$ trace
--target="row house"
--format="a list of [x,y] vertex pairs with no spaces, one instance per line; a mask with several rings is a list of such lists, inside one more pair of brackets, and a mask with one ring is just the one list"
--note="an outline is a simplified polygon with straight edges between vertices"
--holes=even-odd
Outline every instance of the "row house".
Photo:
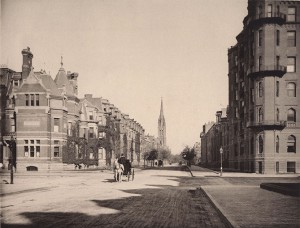
[[229,149],[228,167],[243,172],[252,172],[269,174],[286,173],[299,173],[300,167],[300,153],[299,149],[300,127],[300,59],[297,55],[300,51],[300,1],[258,0],[248,0],[248,13],[243,22],[244,28],[237,37],[237,44],[228,50],[228,66],[229,104],[227,114],[228,121]]
[[[0,116],[1,120],[0,135],[0,162],[6,165],[9,160],[20,170],[63,169],[69,167],[68,164],[78,164],[82,163],[88,166],[109,167],[114,159],[123,153],[134,163],[138,164],[139,160],[141,143],[144,133],[143,127],[127,115],[123,114],[105,99],[99,98],[94,98],[89,93],[81,99],[78,98],[78,87],[77,83],[78,73],[66,72],[61,61],[61,66],[54,80],[44,70],[34,71],[32,65],[33,55],[28,47],[22,51],[23,59],[22,72],[16,72],[5,66],[1,66],[0,89]],[[133,151],[135,154],[130,154],[126,151]],[[133,142],[129,145],[128,141]]]

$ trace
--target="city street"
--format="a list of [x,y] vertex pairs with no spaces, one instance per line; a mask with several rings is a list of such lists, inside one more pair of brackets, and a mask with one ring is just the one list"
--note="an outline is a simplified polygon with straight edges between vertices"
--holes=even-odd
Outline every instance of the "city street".
[[[219,177],[217,173],[199,168],[192,173],[196,176],[192,178],[189,172],[183,171],[176,167],[167,167],[160,169],[137,170],[134,181],[127,182],[124,176],[122,183],[114,183],[112,171],[98,171],[83,170],[46,173],[38,172],[16,173],[13,185],[3,183],[10,180],[8,175],[2,175],[1,192],[1,222],[3,227],[137,227],[228,227],[228,223],[221,213],[225,214],[232,225],[244,227],[260,227],[267,224],[274,226],[278,225],[287,226],[297,226],[299,222],[300,200],[296,197],[287,196],[257,188],[263,180],[299,182],[298,177],[264,177],[253,174],[242,174],[243,178],[237,174],[224,174],[223,178]],[[258,214],[257,205],[260,199],[259,195],[263,195],[264,199]],[[211,197],[218,209],[212,203],[207,196]],[[276,220],[272,213],[279,213]],[[205,192],[196,188],[200,187],[204,188]],[[253,221],[253,216],[257,216],[257,221]]]

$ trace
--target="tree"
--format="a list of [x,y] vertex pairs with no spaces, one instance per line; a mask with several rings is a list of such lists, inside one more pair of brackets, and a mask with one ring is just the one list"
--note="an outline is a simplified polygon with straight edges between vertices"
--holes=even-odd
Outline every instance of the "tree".
[[160,150],[159,148],[158,155],[158,159],[162,160],[162,161],[166,160],[170,160],[171,155],[171,151],[170,150],[165,148],[161,148]]
[[152,161],[151,162],[151,166],[154,166],[154,159],[155,161],[158,157],[158,151],[156,149],[152,149],[154,150],[151,150],[147,159],[148,160]]
[[196,155],[195,152],[196,151],[192,148],[191,150],[187,145],[182,152],[181,154],[183,159],[185,159],[187,161],[187,165],[190,166],[191,166],[192,162],[192,161]]

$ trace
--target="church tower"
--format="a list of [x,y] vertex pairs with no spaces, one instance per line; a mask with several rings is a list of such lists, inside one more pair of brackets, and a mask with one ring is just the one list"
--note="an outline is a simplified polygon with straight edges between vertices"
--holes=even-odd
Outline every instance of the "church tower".
[[163,102],[161,98],[161,104],[160,115],[158,119],[158,138],[161,146],[166,146],[166,124],[163,112]]

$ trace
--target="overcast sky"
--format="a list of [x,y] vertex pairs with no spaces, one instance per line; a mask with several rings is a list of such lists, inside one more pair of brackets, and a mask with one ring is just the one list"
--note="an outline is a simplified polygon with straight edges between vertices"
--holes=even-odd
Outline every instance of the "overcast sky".
[[204,123],[215,120],[215,112],[228,105],[228,78],[227,49],[237,43],[235,38],[242,29],[242,21],[247,13],[247,0],[79,0],[1,0],[1,63],[6,64],[15,71],[21,71],[22,61],[21,50],[29,46],[34,55],[33,64],[35,70],[45,69],[54,79],[60,67],[60,59],[62,54],[65,69],[79,73],[78,83],[80,97],[89,92],[95,97],[106,98],[123,112],[128,114],[142,125],[147,133],[157,136],[157,123],[159,115],[161,97],[163,97],[165,118],[167,127],[167,143],[175,155],[187,145],[191,146],[198,141]]

